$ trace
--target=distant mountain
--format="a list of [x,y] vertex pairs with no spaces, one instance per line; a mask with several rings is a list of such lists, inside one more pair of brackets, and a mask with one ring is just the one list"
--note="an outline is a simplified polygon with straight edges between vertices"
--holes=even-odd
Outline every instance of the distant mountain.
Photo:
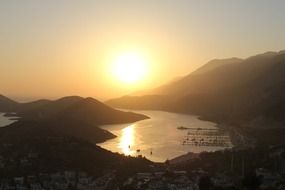
[[146,109],[153,110],[151,109],[160,110],[166,110],[173,111],[173,109],[169,110],[171,104],[172,106],[176,100],[174,97],[165,95],[146,95],[144,96],[125,96],[115,99],[113,99],[106,101],[106,104],[111,105],[111,106],[126,109]]
[[25,105],[19,110],[18,114],[26,120],[50,120],[56,118],[62,118],[71,119],[94,125],[112,124],[119,123],[128,123],[149,118],[144,115],[116,110],[92,98],[84,98],[76,96],[69,96],[71,97],[66,97],[53,101],[41,101],[30,103],[29,105]]
[[51,101],[52,100],[40,99],[42,100],[38,100],[30,102],[25,103],[21,103],[20,106],[18,106],[17,112],[22,112],[32,110],[46,105],[50,103]]
[[197,75],[197,74],[201,74],[211,71],[227,64],[231,64],[240,63],[244,60],[243,59],[237,58],[229,58],[227,59],[215,59],[210,61],[192,73],[192,74]]
[[104,124],[127,123],[133,122],[144,119],[146,119],[149,117],[139,114],[133,113],[116,110],[92,98],[83,98],[78,96],[74,96],[64,97],[60,99],[52,101],[50,100],[41,100],[25,103],[19,103],[1,95],[0,98],[0,111],[5,112],[17,112],[17,115],[21,117],[23,121],[24,120],[44,121],[59,118],[68,118],[79,121],[91,124],[100,125]]
[[[160,109],[170,111],[190,113],[198,114],[209,119],[220,122],[249,123],[257,123],[265,125],[264,121],[277,122],[281,122],[285,121],[284,115],[285,111],[285,50],[278,52],[268,52],[247,58],[243,60],[235,58],[220,60],[214,60],[209,62],[205,65],[181,79],[175,82],[163,86],[149,92],[149,95],[138,97],[124,97],[107,101],[107,104],[117,107],[124,108],[133,108],[137,109],[146,107],[149,109]],[[163,101],[161,106],[156,103],[157,99]]]
[[0,94],[0,112],[9,112],[17,109],[18,105],[18,103]]

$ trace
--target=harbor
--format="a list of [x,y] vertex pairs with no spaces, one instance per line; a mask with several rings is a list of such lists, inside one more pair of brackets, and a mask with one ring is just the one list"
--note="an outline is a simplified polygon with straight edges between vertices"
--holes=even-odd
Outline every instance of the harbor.
[[212,129],[214,128],[189,128],[182,126],[181,126],[176,129],[185,130],[186,134],[183,138],[181,144],[184,145],[199,146],[218,147],[230,147],[232,146],[230,137],[229,136],[226,131],[218,128]]

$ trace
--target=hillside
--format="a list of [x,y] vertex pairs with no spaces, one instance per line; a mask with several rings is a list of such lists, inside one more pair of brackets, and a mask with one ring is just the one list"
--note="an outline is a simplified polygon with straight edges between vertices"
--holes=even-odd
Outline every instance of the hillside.
[[[94,144],[113,137],[110,133],[96,127],[82,124],[73,120],[57,120],[55,121],[42,122],[30,121],[19,121],[7,127],[0,128],[0,152],[2,160],[6,167],[2,168],[0,172],[0,177],[9,177],[33,175],[40,173],[51,173],[69,171],[84,171],[95,176],[102,176],[106,170],[116,170],[121,176],[133,174],[138,171],[144,170],[151,162],[142,158],[135,158],[127,157],[105,150]],[[131,165],[131,168],[127,169],[125,168]],[[23,159],[25,162],[23,165]]]
[[48,100],[39,100],[31,102],[25,103],[19,103],[9,99],[9,98],[0,95],[0,112],[16,112],[23,120],[42,121],[47,121],[52,119],[61,118],[71,119],[83,122],[94,125],[112,124],[121,123],[128,123],[149,118],[143,115],[129,112],[126,112],[114,109],[92,98],[84,98],[77,96],[72,96],[64,97],[54,101]]
[[0,94],[0,112],[9,112],[13,111],[17,109],[19,103],[16,102]]
[[[206,118],[219,122],[229,122],[239,124],[265,123],[264,121],[277,123],[284,122],[285,104],[285,50],[278,52],[269,52],[250,57],[244,60],[235,58],[211,61],[199,69],[179,80],[173,83],[165,85],[149,92],[151,94],[139,97],[127,97],[111,100],[107,102],[110,105],[122,108],[133,108],[137,109],[142,108],[155,109],[198,114]],[[159,107],[155,101],[160,99],[165,102]]]
[[38,103],[31,108],[30,105],[28,110],[26,104],[18,113],[19,115],[27,120],[49,120],[53,118],[61,118],[63,117],[67,119],[69,118],[86,123],[96,125],[110,124],[121,123],[128,123],[133,122],[144,119],[147,119],[147,117],[140,114],[133,113],[116,110],[92,98],[85,98],[73,96],[65,97],[57,100],[44,103],[41,102],[42,106]]
[[62,135],[64,136],[73,137],[93,143],[101,142],[115,137],[113,134],[98,127],[99,125],[108,124],[126,123],[133,122],[147,118],[146,116],[129,112],[125,112],[114,109],[92,98],[85,98],[74,96],[65,97],[54,101],[48,100],[42,100],[26,103],[18,103],[2,96],[1,105],[12,105],[9,107],[2,107],[4,112],[16,112],[20,119],[19,121],[7,127],[0,129],[1,133],[1,139],[21,139],[21,135],[28,134],[34,136]]
[[98,127],[97,125],[132,122],[147,118],[146,116],[138,114],[116,110],[92,98],[84,98],[76,96],[65,97],[55,101],[47,100],[42,100],[26,103],[18,103],[3,96],[0,100],[2,107],[3,112],[16,112],[20,116],[20,120],[8,126],[0,128],[0,153],[2,157],[2,163],[6,165],[0,172],[0,177],[12,177],[24,175],[33,175],[45,172],[49,173],[62,172],[67,170],[80,171],[84,171],[95,176],[102,176],[106,170],[116,171],[120,177],[124,177],[146,169],[151,162],[143,158],[134,158],[128,157],[102,149],[96,144],[115,137],[114,135],[109,132]]
[[0,128],[0,141],[8,142],[11,141],[11,143],[19,142],[23,142],[29,138],[37,138],[42,139],[49,137],[61,137],[59,136],[67,137],[71,137],[84,140],[94,144],[102,142],[108,139],[114,138],[115,136],[109,132],[100,128],[96,127],[96,125],[91,125],[71,119],[59,118],[61,119],[56,119],[45,121],[29,121],[21,120],[12,124],[7,127]]

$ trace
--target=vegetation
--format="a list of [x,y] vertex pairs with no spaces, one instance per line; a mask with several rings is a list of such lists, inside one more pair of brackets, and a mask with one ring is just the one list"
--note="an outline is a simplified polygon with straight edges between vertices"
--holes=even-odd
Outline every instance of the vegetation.
[[[0,149],[2,167],[0,171],[0,177],[10,177],[21,176],[36,175],[40,173],[49,173],[62,172],[67,170],[88,172],[91,176],[101,176],[106,171],[111,171],[113,170],[125,175],[130,175],[136,172],[146,170],[151,161],[141,158],[132,158],[110,152],[88,142],[79,139],[61,135],[62,136],[33,136],[29,137],[25,135],[21,139],[17,139],[12,142],[1,144]],[[132,165],[132,170],[127,170],[123,169],[128,165]],[[4,142],[2,138],[0,142]]]

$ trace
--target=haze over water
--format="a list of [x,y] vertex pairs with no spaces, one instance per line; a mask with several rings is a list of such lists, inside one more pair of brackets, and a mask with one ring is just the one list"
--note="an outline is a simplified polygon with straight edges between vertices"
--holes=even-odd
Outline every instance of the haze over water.
[[[212,151],[224,149],[226,147],[218,146],[205,146],[183,145],[183,141],[190,130],[180,130],[176,127],[183,126],[189,128],[211,129],[209,130],[217,129],[215,123],[206,121],[199,120],[197,116],[180,114],[158,111],[135,111],[136,113],[140,113],[149,116],[150,119],[145,120],[129,124],[109,125],[101,126],[101,128],[105,129],[116,135],[117,138],[112,139],[98,145],[113,152],[117,152],[133,156],[142,155],[153,161],[162,162],[190,152],[194,152],[197,153],[205,151]],[[232,146],[230,141],[228,145]]]

